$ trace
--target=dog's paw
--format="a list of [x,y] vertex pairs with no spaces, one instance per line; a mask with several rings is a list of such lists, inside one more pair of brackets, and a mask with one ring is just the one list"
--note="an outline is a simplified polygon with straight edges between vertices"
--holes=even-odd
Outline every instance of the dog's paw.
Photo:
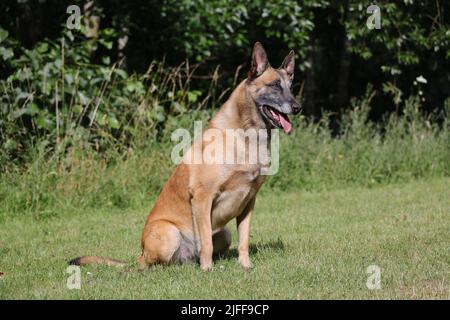
[[244,257],[239,257],[238,261],[240,265],[241,265],[243,269],[248,270],[252,268],[252,265],[248,256],[242,256]]
[[213,264],[212,260],[208,259],[207,261],[200,261],[200,267],[202,271],[211,271],[213,268]]
[[204,264],[200,266],[201,270],[204,271],[212,271],[213,267],[213,265],[211,264]]

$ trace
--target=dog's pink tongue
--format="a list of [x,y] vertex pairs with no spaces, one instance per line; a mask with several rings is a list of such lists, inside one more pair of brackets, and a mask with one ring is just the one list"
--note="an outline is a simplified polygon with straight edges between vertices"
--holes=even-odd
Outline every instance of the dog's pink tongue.
[[292,129],[292,125],[287,117],[286,116],[286,119],[284,115],[280,115],[279,119],[285,133],[290,133],[290,132]]

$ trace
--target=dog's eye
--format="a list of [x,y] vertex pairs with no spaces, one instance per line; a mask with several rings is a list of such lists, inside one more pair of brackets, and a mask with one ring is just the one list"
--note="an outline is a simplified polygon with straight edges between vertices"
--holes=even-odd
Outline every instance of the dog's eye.
[[281,85],[281,81],[279,79],[269,84],[270,87],[278,89],[282,89]]

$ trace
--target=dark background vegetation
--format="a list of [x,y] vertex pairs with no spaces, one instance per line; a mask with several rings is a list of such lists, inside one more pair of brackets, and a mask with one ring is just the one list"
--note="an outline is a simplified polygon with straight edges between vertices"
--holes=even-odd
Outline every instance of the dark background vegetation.
[[[303,85],[305,101],[305,114],[318,116],[323,109],[338,112],[348,105],[350,97],[363,95],[369,82],[377,90],[381,91],[386,83],[392,83],[407,95],[412,92],[414,80],[420,75],[429,81],[423,91],[424,107],[428,111],[441,107],[450,92],[449,80],[450,34],[449,26],[450,6],[449,1],[349,1],[316,1],[204,0],[135,0],[131,1],[105,0],[90,1],[32,0],[13,1],[7,0],[0,3],[0,19],[2,28],[9,31],[11,37],[28,49],[46,39],[55,40],[60,36],[62,27],[67,19],[66,8],[71,4],[78,4],[86,14],[99,18],[99,30],[109,30],[102,35],[108,35],[111,43],[108,48],[101,48],[91,56],[91,61],[98,63],[107,55],[113,62],[124,57],[126,62],[122,67],[131,72],[145,72],[152,60],[165,60],[168,66],[176,66],[188,59],[193,63],[201,63],[198,77],[209,81],[216,66],[220,65],[219,75],[221,86],[231,86],[236,69],[242,65],[241,73],[247,70],[251,46],[256,41],[262,41],[274,64],[279,64],[289,49],[295,49],[298,58],[297,91]],[[381,7],[381,29],[370,30],[365,26],[369,15],[365,10],[372,3]],[[375,101],[371,116],[376,119],[386,112],[394,111],[381,94]],[[127,38],[126,46],[119,49],[118,40]],[[7,75],[8,68],[2,70],[2,76]],[[200,81],[196,86],[208,86]]]

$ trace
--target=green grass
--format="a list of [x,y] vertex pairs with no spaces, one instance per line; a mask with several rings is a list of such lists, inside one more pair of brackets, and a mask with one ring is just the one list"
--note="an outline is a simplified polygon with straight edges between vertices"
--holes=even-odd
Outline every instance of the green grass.
[[[247,273],[239,267],[235,259],[236,237],[235,231],[230,255],[216,261],[214,271],[205,273],[195,264],[165,267],[154,267],[142,273],[136,272],[134,268],[128,273],[116,268],[92,266],[82,268],[82,290],[67,290],[66,260],[81,254],[97,254],[133,261],[140,252],[139,237],[151,202],[149,198],[148,208],[125,210],[100,208],[84,211],[65,212],[43,219],[20,215],[3,220],[0,229],[0,271],[4,273],[0,280],[0,299],[114,299],[118,298],[169,299],[193,298],[198,299],[224,298],[233,299],[267,298],[272,299],[354,298],[371,299],[450,298],[450,191],[448,178],[437,178],[371,188],[348,188],[340,190],[316,192],[297,191],[281,192],[264,192],[258,196],[256,211],[252,225],[251,256],[254,268]],[[367,290],[367,268],[370,264],[381,267],[381,290]]]

